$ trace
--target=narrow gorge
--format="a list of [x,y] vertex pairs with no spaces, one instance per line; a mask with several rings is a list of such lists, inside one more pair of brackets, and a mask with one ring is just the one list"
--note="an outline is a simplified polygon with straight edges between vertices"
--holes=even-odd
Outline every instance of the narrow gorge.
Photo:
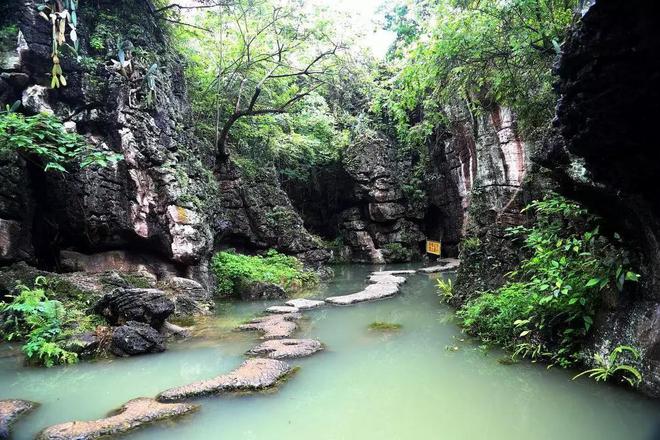
[[130,438],[336,439],[471,438],[656,439],[660,431],[660,204],[652,183],[660,167],[653,143],[653,120],[659,112],[660,5],[644,0],[436,0],[368,1],[361,6],[323,0],[0,0],[0,337],[0,438],[85,439],[126,435]]

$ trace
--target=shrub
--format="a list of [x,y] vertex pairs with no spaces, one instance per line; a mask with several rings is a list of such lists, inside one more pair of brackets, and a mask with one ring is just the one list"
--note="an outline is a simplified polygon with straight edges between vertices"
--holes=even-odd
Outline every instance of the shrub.
[[386,257],[388,261],[393,262],[407,262],[412,258],[412,254],[410,250],[406,248],[400,243],[388,243],[383,246],[383,248],[386,252]]
[[439,290],[441,297],[446,301],[450,301],[453,297],[453,283],[451,279],[437,278],[437,286]]
[[625,269],[629,264],[623,252],[600,234],[596,218],[576,204],[553,194],[540,201],[536,201],[526,208],[534,211],[537,220],[529,229],[521,226],[507,230],[512,237],[522,237],[529,254],[517,270],[507,275],[509,279],[500,289],[484,293],[463,306],[458,313],[467,331],[486,341],[496,343],[515,351],[514,355],[547,360],[565,367],[575,363],[580,342],[589,332],[604,289],[622,289],[625,281],[637,281],[638,275]]
[[212,269],[218,280],[217,291],[223,295],[230,295],[236,292],[241,285],[259,281],[277,284],[287,290],[294,290],[308,285],[312,285],[318,282],[318,278],[315,273],[304,269],[302,263],[294,257],[285,255],[270,249],[264,256],[251,256],[228,251],[216,253],[212,260]]
[[33,289],[21,284],[17,284],[18,295],[14,297],[11,303],[0,303],[0,313],[4,315],[5,325],[4,336],[8,341],[16,339],[25,339],[22,349],[29,361],[50,367],[57,364],[68,364],[78,362],[77,354],[63,349],[63,342],[66,336],[63,327],[66,322],[69,313],[59,301],[47,299],[45,288],[48,281],[43,277],[38,277],[35,281],[35,285]]
[[81,169],[95,165],[103,167],[121,160],[124,156],[110,151],[98,151],[87,144],[82,136],[67,132],[60,121],[54,116],[42,113],[32,116],[26,116],[9,110],[0,113],[0,151],[17,151],[20,155],[35,156],[42,160],[46,171],[51,170],[66,172],[65,165],[72,162],[78,162]]

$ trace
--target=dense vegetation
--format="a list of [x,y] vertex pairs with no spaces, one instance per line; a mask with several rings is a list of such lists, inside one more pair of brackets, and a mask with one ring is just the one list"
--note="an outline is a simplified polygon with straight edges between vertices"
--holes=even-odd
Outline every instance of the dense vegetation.
[[218,252],[212,259],[212,269],[217,279],[217,292],[223,296],[236,294],[243,287],[255,282],[262,282],[275,284],[289,291],[316,284],[319,280],[314,272],[305,270],[301,262],[294,257],[285,255],[270,249],[265,255],[250,256],[229,251]]
[[52,285],[52,281],[44,277],[37,277],[32,288],[19,283],[16,287],[17,294],[12,298],[11,302],[0,302],[0,322],[4,325],[0,329],[0,335],[8,341],[18,340],[23,342],[22,349],[28,362],[49,367],[59,364],[70,364],[78,361],[78,355],[71,345],[76,343],[70,339],[73,335],[93,330],[102,323],[102,319],[95,315],[89,315],[81,307],[81,302],[69,297],[61,301],[50,298],[56,295]]
[[630,264],[620,244],[608,239],[600,232],[598,219],[577,204],[556,195],[532,203],[527,209],[533,211],[536,221],[529,227],[520,226],[508,229],[512,238],[522,240],[528,255],[517,270],[508,274],[508,281],[499,289],[481,294],[464,305],[458,313],[467,331],[485,341],[500,345],[513,351],[515,355],[548,361],[566,368],[580,361],[580,344],[588,334],[593,324],[595,315],[603,297],[608,292],[615,294],[623,289],[626,281],[636,281],[640,277],[629,269]]

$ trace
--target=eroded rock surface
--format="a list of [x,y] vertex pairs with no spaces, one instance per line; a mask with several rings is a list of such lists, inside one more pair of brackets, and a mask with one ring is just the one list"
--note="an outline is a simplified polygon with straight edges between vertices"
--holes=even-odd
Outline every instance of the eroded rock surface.
[[262,339],[271,339],[288,338],[294,333],[297,328],[295,321],[301,318],[300,313],[289,313],[285,314],[275,314],[267,316],[255,318],[249,322],[238,327],[239,330],[250,331],[259,331],[263,332]]
[[123,324],[129,321],[135,321],[145,323],[155,328],[160,328],[165,320],[175,311],[175,303],[161,290],[155,289],[119,288],[107,294],[99,301],[95,307],[96,311],[107,319],[111,324]]
[[0,400],[0,439],[9,439],[10,427],[18,418],[35,409],[39,404],[29,401],[14,399],[7,400]]
[[268,340],[253,348],[247,352],[248,355],[266,357],[272,359],[277,359],[296,358],[309,356],[319,351],[323,350],[323,345],[319,341],[312,339],[279,339],[277,340]]
[[116,414],[102,419],[91,421],[77,421],[64,423],[47,428],[38,435],[37,440],[83,440],[94,439],[107,436],[114,436],[126,433],[147,424],[162,420],[180,416],[196,411],[199,407],[198,405],[174,403],[162,403],[150,398],[137,398],[128,402],[120,408]]
[[157,400],[163,402],[171,402],[200,397],[206,395],[237,391],[259,391],[273,386],[291,372],[290,366],[282,361],[271,359],[256,358],[247,360],[237,369],[227,374],[216,377],[212,379],[195,382],[191,384],[166,390],[157,396]]
[[286,291],[278,285],[272,283],[260,282],[254,282],[243,286],[239,286],[239,294],[242,300],[250,301],[253,300],[264,300],[281,299],[286,298]]
[[164,337],[156,330],[147,324],[133,321],[130,321],[125,324],[114,329],[112,336],[111,349],[112,353],[118,356],[130,356],[149,353],[155,353],[165,351],[165,344]]
[[295,307],[301,310],[306,310],[316,308],[322,306],[324,303],[324,301],[299,298],[300,299],[295,299],[287,301],[286,304],[288,306]]

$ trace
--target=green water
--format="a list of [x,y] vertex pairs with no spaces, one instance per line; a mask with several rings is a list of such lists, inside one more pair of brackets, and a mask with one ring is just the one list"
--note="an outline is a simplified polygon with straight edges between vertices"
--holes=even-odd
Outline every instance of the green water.
[[[396,298],[348,307],[329,307],[307,312],[297,337],[315,337],[327,344],[327,351],[292,363],[303,368],[277,392],[201,399],[202,411],[174,422],[148,427],[130,434],[131,439],[337,440],[442,439],[600,439],[651,439],[651,432],[660,422],[660,404],[620,388],[586,381],[571,382],[573,372],[550,370],[534,364],[499,365],[501,353],[480,351],[478,344],[466,340],[451,319],[451,310],[439,303],[432,281],[425,275],[413,275]],[[43,403],[40,409],[15,426],[16,439],[30,439],[45,426],[64,421],[99,418],[131,398],[156,395],[162,389],[227,372],[242,363],[244,352],[256,343],[256,334],[230,332],[235,325],[272,303],[230,304],[219,309],[218,316],[200,323],[200,336],[192,341],[170,345],[170,350],[162,354],[92,363],[48,370],[21,367],[19,359],[6,353],[0,360],[0,398],[24,398]],[[356,266],[337,268],[337,277],[316,295],[325,296],[355,292],[363,287],[370,267]],[[397,322],[404,326],[399,332],[384,334],[366,329],[372,321]],[[446,346],[459,346],[457,351],[446,350]]]

